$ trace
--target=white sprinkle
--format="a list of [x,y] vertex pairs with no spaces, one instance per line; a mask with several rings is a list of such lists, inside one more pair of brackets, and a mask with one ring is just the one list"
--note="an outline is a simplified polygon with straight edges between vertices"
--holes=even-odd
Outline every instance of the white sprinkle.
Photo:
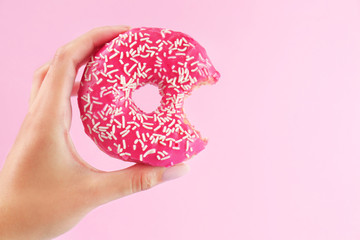
[[[139,63],[139,61],[132,57],[132,58],[129,59],[133,61],[135,61],[133,62]],[[130,71],[131,71],[131,70],[130,69]]]
[[129,70],[129,73],[133,71],[132,70],[137,66],[136,62]]
[[100,84],[101,83],[103,79],[101,77],[96,83],[96,84]]
[[103,94],[105,96],[112,93],[112,91],[109,91]]
[[93,130],[95,128],[96,130],[97,126],[101,123],[99,122],[98,122],[93,126]]
[[193,69],[192,68],[191,72],[195,72],[198,71],[199,68],[197,67]]
[[162,62],[162,59],[158,56],[156,56],[157,60],[157,61]]
[[122,124],[121,126],[121,123],[116,119],[113,120],[118,124],[118,125],[121,129]]
[[[117,145],[117,154],[119,154],[122,150],[120,145],[121,144]],[[115,142],[114,144],[116,144]]]
[[100,126],[99,129],[101,131],[107,131],[108,127]]
[[165,125],[162,131],[166,133],[167,131],[167,127]]
[[140,125],[136,122],[128,122],[128,124],[132,124],[138,126],[136,127],[140,127]]
[[124,129],[125,127],[125,118],[126,117],[122,116],[122,125]]
[[185,47],[181,49],[180,48],[176,49],[179,51],[184,52],[187,50],[187,47]]
[[140,139],[137,140],[140,142],[140,143],[143,149],[145,146],[144,142]]
[[107,71],[107,67],[106,63],[103,63],[104,69],[104,73],[108,72]]
[[146,138],[144,133],[142,133],[142,138],[144,142],[146,142]]
[[175,122],[175,119],[173,119],[173,121],[169,124],[168,128],[169,126],[169,128],[173,126]]
[[124,137],[131,131],[127,129],[124,130],[119,134],[123,136],[121,137]]
[[115,72],[119,71],[119,69],[115,69],[113,70],[108,72],[107,74],[110,75]]
[[145,151],[144,157],[148,156],[147,155],[156,153],[156,149],[149,149],[146,153]]
[[192,66],[199,63],[199,61],[195,61],[190,64]]
[[202,55],[200,54],[202,53],[199,53],[199,57],[202,58],[200,59],[204,61],[204,59]]
[[91,128],[87,123],[88,130],[89,128],[89,133],[92,134]]
[[104,142],[104,140],[102,139],[100,134],[98,134],[98,137],[101,142]]
[[158,142],[158,138],[153,138],[153,135],[152,137],[151,135],[150,140],[152,139],[151,144],[157,143]]
[[115,53],[108,58],[111,59],[118,55],[120,53],[117,52]]
[[[153,130],[156,131],[161,127],[161,124],[160,124]],[[155,116],[156,116],[156,115],[155,114]]]
[[[137,45],[137,41],[134,41],[134,42],[130,44],[130,48],[132,48],[136,43]],[[130,42],[131,42],[131,41],[130,40]]]
[[151,126],[143,125],[144,128],[151,130],[153,129]]
[[112,131],[112,136],[116,141],[117,139],[117,138]]
[[148,39],[149,40],[148,36],[147,38],[141,38],[140,41],[146,41],[146,43]]
[[128,156],[131,156],[131,153],[125,152],[123,153],[121,153],[120,156],[126,156],[124,155]]

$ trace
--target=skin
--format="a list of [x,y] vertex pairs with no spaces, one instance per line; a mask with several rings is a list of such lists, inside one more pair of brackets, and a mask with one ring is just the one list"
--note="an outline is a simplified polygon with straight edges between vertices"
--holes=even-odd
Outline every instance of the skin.
[[78,70],[95,50],[129,28],[125,26],[108,26],[94,29],[58,49],[52,60],[41,67],[35,72],[32,85],[29,109],[13,146],[0,173],[0,239],[50,239],[62,234],[74,227],[87,213],[98,206],[133,193],[148,189],[162,182],[182,176],[188,170],[187,165],[181,164],[170,168],[154,167],[137,164],[125,169],[111,172],[105,172],[92,167],[80,157],[75,148],[69,134],[71,122],[71,108],[70,97],[77,92],[78,84],[73,83]]

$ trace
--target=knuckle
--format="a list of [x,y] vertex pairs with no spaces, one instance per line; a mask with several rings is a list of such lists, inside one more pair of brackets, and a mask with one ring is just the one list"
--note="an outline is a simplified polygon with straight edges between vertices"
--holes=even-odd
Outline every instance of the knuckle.
[[153,173],[149,173],[141,172],[143,173],[136,174],[133,176],[132,183],[132,192],[137,192],[147,190],[153,187],[156,183],[156,178]]
[[68,45],[65,45],[61,47],[57,49],[57,50],[54,57],[55,61],[62,61],[66,59],[68,57],[69,53],[68,49],[69,49]]
[[108,26],[99,26],[101,27],[96,27],[91,29],[89,32],[89,33],[94,34],[96,34],[100,32],[105,29],[107,29],[110,27]]
[[34,80],[36,81],[41,76],[43,71],[43,67],[40,67],[34,71],[33,76]]
[[92,29],[88,32],[92,34],[93,34],[98,32],[100,28],[101,27],[97,27]]
[[46,74],[47,70],[49,66],[49,63],[45,64],[35,70],[33,74],[33,81],[34,83],[41,82],[42,80]]

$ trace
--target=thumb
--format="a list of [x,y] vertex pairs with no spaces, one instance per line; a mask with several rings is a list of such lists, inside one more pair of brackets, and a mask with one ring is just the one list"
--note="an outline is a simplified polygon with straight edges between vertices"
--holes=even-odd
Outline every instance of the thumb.
[[100,172],[98,177],[96,181],[96,195],[100,205],[125,196],[138,192],[142,191],[147,190],[163,182],[175,179],[180,177],[186,174],[189,170],[188,165],[182,163],[168,168],[162,167],[156,167],[140,164],[136,164],[128,168],[121,170],[110,172]]

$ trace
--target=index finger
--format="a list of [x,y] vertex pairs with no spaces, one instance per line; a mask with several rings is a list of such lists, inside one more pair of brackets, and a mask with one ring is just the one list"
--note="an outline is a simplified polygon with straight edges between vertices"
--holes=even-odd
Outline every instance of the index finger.
[[[71,93],[78,68],[87,61],[90,56],[95,50],[114,38],[119,34],[130,29],[128,26],[108,26],[96,28],[88,32],[58,49],[53,59],[50,67],[39,93],[43,95],[48,95],[47,101],[48,103],[50,99],[59,102],[65,102],[71,95]],[[55,104],[54,102],[50,104]]]

